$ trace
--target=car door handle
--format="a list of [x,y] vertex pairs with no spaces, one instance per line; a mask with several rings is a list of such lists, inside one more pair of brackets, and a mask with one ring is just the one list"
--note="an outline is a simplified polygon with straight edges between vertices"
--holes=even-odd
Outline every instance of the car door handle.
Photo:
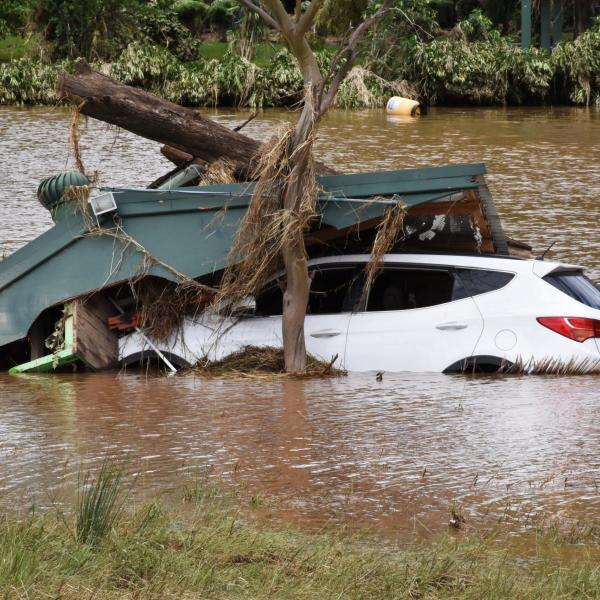
[[449,331],[466,329],[468,326],[468,324],[464,322],[449,322],[436,325],[436,329],[443,331]]
[[322,330],[316,331],[309,333],[310,337],[319,338],[330,338],[338,336],[341,334],[341,331],[332,329],[328,329],[326,330]]

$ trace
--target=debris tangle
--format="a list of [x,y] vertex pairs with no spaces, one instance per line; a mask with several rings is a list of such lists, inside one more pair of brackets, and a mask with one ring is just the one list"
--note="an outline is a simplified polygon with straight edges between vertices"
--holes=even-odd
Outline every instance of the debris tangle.
[[[384,217],[381,222],[377,227],[377,232],[372,247],[369,260],[365,270],[365,278],[364,293],[367,293],[376,277],[383,268],[383,256],[390,251],[398,241],[404,238],[404,223],[406,215],[406,207],[402,200],[398,197],[394,195],[397,204],[388,208]],[[376,197],[369,202],[373,202],[381,199],[380,197]]]
[[339,356],[334,356],[329,362],[321,360],[313,356],[308,356],[306,369],[300,372],[286,373],[285,368],[284,353],[282,348],[251,346],[245,346],[240,350],[218,361],[200,360],[192,369],[195,374],[212,377],[235,377],[261,379],[280,378],[316,378],[339,377],[347,375],[346,371],[335,366]]
[[[215,304],[224,300],[235,301],[256,293],[281,266],[281,257],[283,249],[305,232],[315,215],[315,206],[317,193],[312,150],[314,135],[310,134],[309,139],[292,150],[294,133],[294,127],[284,127],[274,141],[266,145],[253,178],[257,181],[249,206],[234,243],[229,252],[227,261],[228,265],[223,277],[219,291],[215,298]],[[310,185],[302,185],[302,196],[297,201],[297,210],[287,209],[282,206],[282,194],[285,189],[296,182],[299,175],[294,166],[304,160],[306,165],[305,176]]]

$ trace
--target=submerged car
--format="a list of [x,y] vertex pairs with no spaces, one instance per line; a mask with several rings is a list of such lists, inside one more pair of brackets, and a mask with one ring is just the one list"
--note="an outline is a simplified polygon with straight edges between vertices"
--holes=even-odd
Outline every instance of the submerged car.
[[[586,372],[600,370],[600,291],[580,267],[547,261],[494,256],[443,254],[391,254],[384,257],[382,266],[369,289],[365,289],[365,270],[370,257],[367,253],[314,259],[309,262],[312,281],[305,331],[307,352],[328,362],[337,356],[337,365],[351,371],[462,372],[472,370],[488,372],[511,368],[531,372],[554,370]],[[119,340],[120,364],[130,365],[160,353],[178,368],[203,360],[218,360],[248,345],[281,347],[282,275],[273,279],[260,294],[235,308],[228,316],[206,311],[195,318],[187,318],[167,342],[151,341],[139,331],[124,336]]]

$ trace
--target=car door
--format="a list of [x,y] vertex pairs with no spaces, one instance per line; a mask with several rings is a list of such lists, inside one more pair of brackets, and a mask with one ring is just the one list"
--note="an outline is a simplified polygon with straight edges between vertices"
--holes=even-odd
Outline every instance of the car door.
[[[311,289],[305,322],[305,336],[307,351],[321,360],[330,361],[336,356],[336,366],[343,366],[348,326],[356,295],[360,291],[357,282],[358,269],[351,265],[312,266],[310,273],[312,280]],[[235,351],[246,345],[282,347],[282,317],[283,281],[274,281],[257,296],[253,315],[228,319],[221,325],[221,332],[216,349],[218,358]]]
[[387,265],[371,285],[365,310],[353,314],[349,324],[346,354],[346,369],[360,371],[442,371],[457,361],[471,356],[483,329],[483,319],[472,298],[468,296],[452,268],[432,266],[401,266]]
[[334,364],[338,367],[345,367],[345,358],[347,334],[352,312],[358,301],[362,290],[360,269],[350,263],[312,267],[310,273],[312,278],[311,289],[305,324],[305,335],[307,352],[312,355],[324,361],[330,361],[337,357]]

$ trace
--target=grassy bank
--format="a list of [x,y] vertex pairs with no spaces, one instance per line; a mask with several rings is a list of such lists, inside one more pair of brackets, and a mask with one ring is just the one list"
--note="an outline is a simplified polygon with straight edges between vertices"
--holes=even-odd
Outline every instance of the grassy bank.
[[[593,556],[597,549],[596,541],[577,542],[581,557],[589,544],[590,558],[569,562],[537,556],[524,559],[493,538],[457,538],[449,535],[427,544],[405,547],[369,537],[352,536],[330,529],[312,535],[251,518],[256,501],[237,490],[221,487],[203,479],[182,490],[166,504],[156,501],[125,511],[121,474],[106,468],[98,479],[85,481],[72,514],[66,515],[57,510],[20,519],[4,514],[0,521],[0,590],[5,598],[179,598],[299,598],[303,599],[376,598],[600,598],[600,568]],[[555,537],[554,549],[568,555],[570,542]],[[540,547],[539,535],[531,546]]]

